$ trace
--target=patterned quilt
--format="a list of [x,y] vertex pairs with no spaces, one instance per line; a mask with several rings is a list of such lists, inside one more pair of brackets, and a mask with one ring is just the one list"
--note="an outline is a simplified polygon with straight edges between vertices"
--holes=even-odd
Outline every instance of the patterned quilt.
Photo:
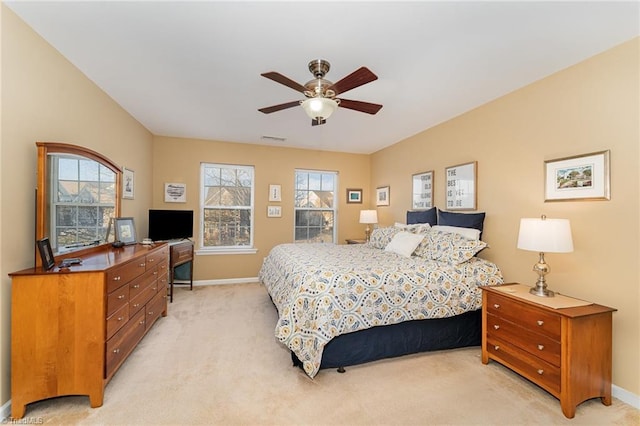
[[477,257],[458,265],[452,265],[415,256],[409,258],[367,245],[337,245],[321,244],[284,244],[274,247],[265,259],[259,275],[278,311],[279,317],[275,331],[276,338],[293,351],[301,362],[307,375],[314,378],[320,367],[323,348],[334,336],[382,325],[387,325],[413,320],[450,317],[481,308],[481,290],[477,287],[502,283],[502,274],[495,264]]

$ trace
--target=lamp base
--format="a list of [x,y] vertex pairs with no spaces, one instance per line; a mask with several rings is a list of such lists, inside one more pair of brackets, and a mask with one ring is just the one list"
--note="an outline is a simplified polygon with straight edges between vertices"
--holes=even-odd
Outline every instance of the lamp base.
[[530,289],[530,293],[537,296],[542,297],[554,297],[555,293],[547,289],[547,284],[544,276],[550,272],[550,268],[545,261],[543,252],[539,252],[539,261],[534,265],[533,270],[534,272],[538,273],[539,277],[537,281],[535,286]]
[[552,291],[545,288],[542,288],[537,286],[535,287],[530,288],[529,292],[534,295],[541,297],[554,297],[555,293]]

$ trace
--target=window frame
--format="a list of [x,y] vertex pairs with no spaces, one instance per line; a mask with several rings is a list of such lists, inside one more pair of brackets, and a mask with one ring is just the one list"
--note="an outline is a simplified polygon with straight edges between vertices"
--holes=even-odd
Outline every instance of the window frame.
[[[298,210],[305,211],[333,211],[333,220],[332,241],[324,244],[337,244],[338,238],[339,198],[338,199],[339,187],[339,172],[334,170],[294,169],[293,196],[293,243],[308,243],[308,240],[296,240],[296,214]],[[296,205],[297,179],[298,173],[314,174],[331,174],[334,178],[333,199],[333,208],[298,208]]]
[[[258,251],[255,247],[254,235],[255,233],[255,193],[256,179],[255,166],[251,165],[230,164],[202,162],[200,168],[200,179],[199,228],[198,232],[199,238],[199,246],[197,250],[197,254],[202,255],[227,254],[254,254]],[[249,210],[250,224],[250,228],[249,245],[243,246],[205,246],[204,232],[205,210],[210,209],[217,209],[214,207],[209,207],[205,206],[206,191],[205,180],[205,171],[207,167],[238,170],[238,169],[250,171],[251,175],[250,206],[246,208],[235,206],[232,209]],[[222,207],[229,209],[227,205]]]

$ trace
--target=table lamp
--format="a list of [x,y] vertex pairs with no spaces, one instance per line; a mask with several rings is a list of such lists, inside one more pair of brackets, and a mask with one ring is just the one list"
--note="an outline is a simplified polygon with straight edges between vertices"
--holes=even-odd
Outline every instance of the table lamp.
[[360,218],[359,222],[363,224],[367,224],[365,231],[365,238],[368,243],[370,239],[371,230],[369,226],[371,224],[375,224],[378,222],[377,215],[377,210],[360,210]]
[[539,276],[535,286],[530,289],[530,293],[542,297],[554,297],[554,292],[548,290],[545,276],[550,272],[550,268],[544,258],[544,253],[564,253],[573,251],[573,246],[570,223],[568,219],[549,219],[544,215],[539,218],[521,218],[517,247],[520,249],[539,252],[539,261],[533,266],[533,271],[537,272]]

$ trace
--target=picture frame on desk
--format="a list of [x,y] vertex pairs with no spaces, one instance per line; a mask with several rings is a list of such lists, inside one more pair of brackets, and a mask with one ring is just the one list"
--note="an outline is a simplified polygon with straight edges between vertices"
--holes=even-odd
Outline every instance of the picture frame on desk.
[[125,217],[121,218],[114,218],[115,240],[123,243],[126,245],[137,244],[136,231],[133,217]]
[[43,269],[48,270],[52,268],[55,264],[55,261],[50,242],[49,238],[43,238],[39,240],[38,239],[37,244],[38,250],[41,258],[42,264]]

